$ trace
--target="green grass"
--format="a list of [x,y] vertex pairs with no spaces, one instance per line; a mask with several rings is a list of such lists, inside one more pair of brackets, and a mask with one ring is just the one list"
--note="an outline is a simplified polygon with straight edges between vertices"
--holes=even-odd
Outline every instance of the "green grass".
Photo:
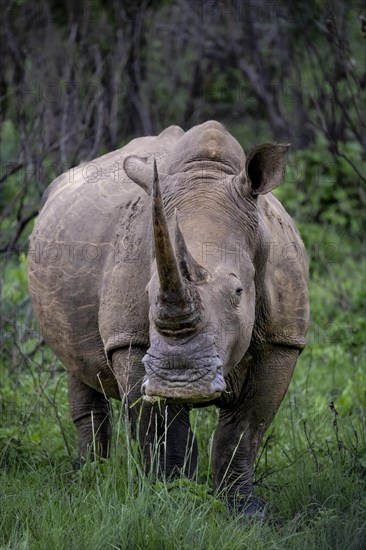
[[[366,525],[365,466],[359,453],[366,440],[360,441],[361,428],[348,420],[340,420],[334,411],[320,411],[307,417],[306,427],[290,397],[282,408],[265,444],[257,474],[259,494],[271,503],[268,520],[258,523],[230,516],[221,501],[210,494],[209,477],[204,460],[200,465],[196,481],[180,480],[168,483],[143,474],[136,459],[136,449],[127,436],[122,419],[115,418],[114,444],[111,459],[98,463],[88,463],[80,470],[74,470],[68,456],[55,460],[39,455],[41,447],[34,448],[34,456],[20,456],[6,465],[3,454],[2,482],[1,549],[100,549],[104,548],[169,549],[187,548],[208,549],[290,549],[294,548],[335,549],[361,549],[366,541]],[[201,410],[195,413],[206,427],[214,422],[212,411]],[[208,443],[208,429],[199,435],[201,445]],[[280,433],[284,425],[288,431],[285,446]]]
[[[318,549],[360,550],[366,547],[366,473],[365,372],[360,291],[363,271],[360,263],[349,260],[325,266],[328,274],[325,282],[319,265],[313,274],[311,285],[312,321],[318,329],[310,331],[308,347],[301,356],[292,383],[282,406],[264,439],[255,473],[258,495],[269,503],[268,520],[258,523],[234,517],[228,514],[222,501],[212,495],[209,451],[217,412],[212,408],[193,411],[191,421],[199,442],[200,460],[196,479],[167,483],[143,474],[136,458],[136,447],[129,439],[118,403],[114,407],[114,440],[111,459],[100,463],[89,463],[80,471],[73,470],[77,445],[75,430],[69,417],[65,373],[48,349],[42,348],[29,358],[34,342],[18,340],[14,345],[12,368],[3,362],[1,375],[2,421],[0,432],[1,507],[0,526],[0,550],[37,549],[185,549]],[[353,287],[348,284],[347,272],[352,273]]]
[[[65,373],[48,349],[41,348],[29,359],[29,348],[33,348],[34,342],[14,340],[12,369],[2,362],[0,392],[1,396],[0,461],[1,481],[0,550],[35,549],[176,549],[316,549],[363,550],[366,546],[366,476],[365,371],[360,293],[363,268],[350,261],[331,265],[325,284],[318,267],[312,278],[313,323],[320,328],[309,333],[309,347],[301,355],[292,383],[282,406],[264,439],[255,473],[258,495],[269,503],[268,520],[258,523],[234,517],[228,514],[222,501],[212,495],[209,451],[217,412],[212,408],[193,411],[191,421],[199,442],[200,460],[196,479],[167,483],[143,474],[136,458],[136,447],[129,439],[118,403],[114,407],[114,440],[111,459],[99,463],[89,463],[80,471],[73,470],[77,445],[75,430],[69,417]],[[349,286],[347,276],[341,280],[339,274],[341,267],[343,275],[353,271],[353,287]],[[333,323],[338,331],[326,328]]]

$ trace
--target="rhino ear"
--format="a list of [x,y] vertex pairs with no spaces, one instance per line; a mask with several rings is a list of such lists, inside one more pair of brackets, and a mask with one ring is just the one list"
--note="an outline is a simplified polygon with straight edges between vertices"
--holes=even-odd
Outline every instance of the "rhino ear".
[[153,177],[153,167],[147,164],[147,158],[140,157],[132,155],[126,158],[123,163],[123,167],[128,177],[138,185],[149,195],[151,194],[152,185]]
[[253,195],[265,194],[280,185],[283,178],[285,166],[285,155],[291,144],[282,144],[264,143],[253,147],[248,153],[245,168],[245,179],[247,180]]

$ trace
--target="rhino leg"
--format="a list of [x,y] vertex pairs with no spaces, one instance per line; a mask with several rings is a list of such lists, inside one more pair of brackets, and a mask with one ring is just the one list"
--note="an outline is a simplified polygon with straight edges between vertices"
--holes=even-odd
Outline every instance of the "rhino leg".
[[155,413],[160,415],[161,428],[162,437],[160,437],[159,454],[160,469],[166,477],[175,477],[182,474],[189,478],[193,477],[197,467],[198,457],[198,449],[196,440],[190,428],[189,411],[188,406],[182,405],[167,405],[162,412],[155,411]]
[[172,477],[182,473],[188,477],[192,477],[197,466],[198,454],[197,444],[190,427],[188,405],[152,405],[143,401],[141,393],[141,385],[145,372],[142,360],[147,348],[134,346],[127,349],[118,350],[112,354],[112,367],[118,382],[122,402],[125,404],[131,429],[132,436],[139,441],[143,454],[147,471],[158,471],[161,476]]
[[132,431],[135,437],[138,437],[140,445],[144,455],[146,470],[157,474],[161,477],[172,479],[182,475],[189,477],[193,477],[198,462],[198,450],[196,440],[190,428],[189,413],[188,407],[183,405],[154,406],[143,403],[133,416],[132,425]]
[[248,516],[254,515],[264,517],[265,503],[253,494],[253,466],[263,435],[277,411],[286,392],[299,354],[299,350],[282,346],[269,346],[262,349],[257,349],[244,359],[244,365],[237,366],[240,373],[239,377],[229,380],[229,388],[232,392],[232,398],[222,405],[219,416],[219,422],[214,438],[213,451],[214,489],[225,494],[229,508],[239,513],[243,513]]
[[108,456],[109,452],[111,436],[111,428],[109,416],[109,402],[102,394],[80,381],[70,373],[68,373],[68,389],[71,417],[77,428],[79,439],[79,455],[82,460],[85,460],[88,454],[93,458],[99,456],[104,458]]

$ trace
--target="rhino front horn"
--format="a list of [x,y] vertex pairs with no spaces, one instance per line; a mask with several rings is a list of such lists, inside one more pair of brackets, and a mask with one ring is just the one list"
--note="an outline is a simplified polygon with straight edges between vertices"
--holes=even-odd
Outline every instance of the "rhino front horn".
[[156,164],[154,160],[154,173],[152,193],[152,220],[156,262],[160,288],[159,299],[153,316],[155,325],[161,332],[181,334],[196,330],[201,320],[202,306],[196,287],[188,280],[184,280],[179,264],[184,267],[184,255],[178,260],[171,241],[159,183]]
[[154,171],[152,195],[152,220],[156,261],[159,278],[160,286],[163,296],[169,301],[176,301],[184,298],[184,283],[170,238],[158,177],[156,162],[154,159]]

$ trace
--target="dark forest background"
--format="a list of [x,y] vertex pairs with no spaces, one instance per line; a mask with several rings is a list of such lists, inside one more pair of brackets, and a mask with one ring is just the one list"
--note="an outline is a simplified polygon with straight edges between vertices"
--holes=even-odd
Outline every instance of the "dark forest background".
[[0,76],[2,125],[1,134],[1,194],[4,222],[1,251],[10,253],[24,243],[32,220],[36,214],[41,194],[52,179],[70,167],[120,147],[133,137],[158,133],[172,123],[186,129],[208,119],[217,119],[225,123],[246,149],[255,142],[270,139],[293,143],[293,150],[320,151],[324,162],[320,176],[330,174],[337,183],[329,188],[325,182],[305,188],[305,173],[299,167],[295,185],[307,205],[309,200],[315,204],[313,219],[318,221],[331,215],[328,211],[332,204],[337,205],[333,217],[344,227],[353,227],[355,212],[361,212],[366,203],[364,166],[366,146],[366,77],[365,54],[366,40],[364,2],[280,1],[219,2],[190,0],[129,2],[95,0],[94,1],[9,1],[2,9],[2,68]]

